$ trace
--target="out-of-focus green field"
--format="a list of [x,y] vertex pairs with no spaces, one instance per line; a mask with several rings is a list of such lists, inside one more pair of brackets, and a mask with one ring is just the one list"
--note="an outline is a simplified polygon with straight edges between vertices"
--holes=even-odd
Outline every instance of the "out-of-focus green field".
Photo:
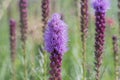
[[[81,80],[83,71],[82,70],[82,50],[80,34],[81,34],[80,29],[80,20],[79,22],[80,17],[76,14],[78,14],[77,7],[76,2],[77,4],[77,0],[57,0],[56,9],[54,12],[62,13],[64,16],[65,22],[68,24],[69,28],[69,51],[64,55],[62,75],[63,75],[63,80]],[[21,51],[20,37],[19,23],[19,11],[18,4],[16,0],[12,0],[11,4],[11,8],[6,9],[5,11],[4,9],[4,14],[1,20],[0,21],[0,80],[12,80],[12,74],[10,56],[10,51],[9,32],[9,22],[8,24],[9,18],[8,13],[11,13],[11,17],[15,19],[16,20],[18,25],[17,28],[17,51],[16,66],[16,70],[17,80],[23,80],[24,75],[23,72],[23,59]],[[109,21],[109,19],[113,21],[113,23],[111,27],[108,23],[107,25],[106,32],[106,36],[105,41],[106,39],[105,45],[105,49],[103,60],[103,64],[101,68],[101,80],[115,80],[114,67],[114,62],[112,46],[112,37],[114,34],[118,35],[118,31],[117,12],[117,2],[116,0],[114,1],[111,0],[111,5],[110,9],[107,14],[107,18]],[[44,67],[41,67],[43,62],[42,61],[42,57],[40,56],[39,47],[40,44],[37,43],[41,42],[41,40],[38,42],[34,42],[37,40],[31,40],[31,36],[32,37],[42,36],[42,34],[34,35],[28,34],[27,46],[27,50],[28,70],[28,80],[43,80],[42,69],[44,72]],[[87,42],[87,80],[93,80],[95,79],[94,62],[94,36],[95,32],[94,17],[94,11],[91,7],[91,3],[90,1],[89,14],[89,26]],[[29,21],[31,21],[34,23],[29,25],[29,28],[37,26],[41,24],[41,20],[40,22],[41,16],[41,0],[29,0]],[[5,0],[0,0],[0,5],[3,1]],[[33,28],[33,31],[36,32],[36,29]],[[45,67],[48,68],[49,68],[49,66]],[[39,28],[41,27],[43,26],[39,26]],[[12,10],[10,11],[9,9],[10,9]],[[53,11],[50,12],[53,13]],[[52,15],[51,13],[50,17]]]

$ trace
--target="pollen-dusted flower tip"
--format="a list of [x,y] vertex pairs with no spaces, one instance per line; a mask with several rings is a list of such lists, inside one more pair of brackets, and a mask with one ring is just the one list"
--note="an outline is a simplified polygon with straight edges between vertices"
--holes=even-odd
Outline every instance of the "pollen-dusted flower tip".
[[94,0],[93,3],[93,8],[94,8],[96,12],[105,12],[110,8],[110,4],[108,0]]
[[50,54],[50,62],[51,60],[50,65],[51,69],[49,73],[50,73],[51,76],[50,76],[49,80],[62,80],[61,72],[62,60],[63,55],[67,50],[67,43],[68,39],[67,30],[67,25],[61,20],[61,16],[60,15],[56,13],[56,14],[53,15],[51,20],[49,21],[48,26],[46,29],[45,34],[45,48]]
[[45,46],[46,50],[50,53],[54,52],[55,49],[58,53],[62,54],[66,52],[67,50],[67,43],[68,39],[67,34],[67,25],[61,20],[61,16],[60,15],[56,13],[56,15],[55,13],[50,21],[49,20],[48,26],[45,32]]
[[13,63],[15,61],[16,53],[16,23],[12,18],[10,21],[10,46],[11,50],[10,48],[11,52],[11,59]]

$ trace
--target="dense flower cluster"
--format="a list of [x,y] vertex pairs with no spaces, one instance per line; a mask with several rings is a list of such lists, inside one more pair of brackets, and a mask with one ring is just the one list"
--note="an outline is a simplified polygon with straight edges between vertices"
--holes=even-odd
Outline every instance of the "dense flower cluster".
[[10,21],[10,46],[11,50],[10,48],[11,52],[11,59],[13,63],[15,61],[16,53],[16,23],[12,18]]
[[82,64],[83,68],[83,78],[87,77],[86,76],[86,68],[85,70],[86,64],[86,43],[88,31],[88,0],[81,0],[81,18],[80,16],[81,20],[81,24],[80,22],[81,28],[81,38],[82,44],[82,48],[83,52],[82,50],[83,64],[82,62],[83,66]]
[[94,8],[96,12],[105,12],[109,9],[110,5],[109,1],[107,0],[94,0],[93,3],[93,8]]
[[68,41],[67,36],[67,25],[61,20],[61,16],[58,14],[54,14],[51,20],[48,24],[48,25],[47,29],[45,33],[45,46],[46,50],[50,53],[54,52],[54,50],[57,50],[58,53],[62,54],[66,52],[67,50],[67,39]]
[[82,40],[83,42],[85,37],[86,38],[88,30],[88,0],[81,0],[81,28],[82,36]]
[[44,32],[46,24],[47,24],[50,11],[49,12],[50,8],[50,4],[49,0],[42,0],[42,6],[41,4],[42,10],[42,20],[44,25],[43,26],[43,32]]
[[50,58],[51,62],[50,64],[51,70],[50,69],[51,78],[50,76],[49,80],[62,80],[61,73],[62,58],[64,53],[67,51],[67,43],[68,39],[67,34],[67,25],[61,20],[61,16],[58,14],[54,14],[51,20],[49,21],[48,26],[45,32],[45,49],[51,54]]
[[96,80],[100,80],[100,67],[102,63],[102,56],[104,48],[104,44],[105,40],[104,42],[105,34],[106,23],[105,20],[106,22],[105,18],[106,20],[105,16],[106,12],[109,7],[108,1],[104,0],[95,0],[93,3],[93,8],[95,9],[96,23],[95,22],[96,26],[96,30],[95,41],[95,55],[96,63],[95,61],[96,71]]
[[28,7],[27,9],[28,4],[28,0],[20,0],[19,2],[20,16],[20,20],[21,34],[21,39],[24,43],[27,37],[27,34],[28,22],[27,23],[28,19],[27,21],[28,11]]

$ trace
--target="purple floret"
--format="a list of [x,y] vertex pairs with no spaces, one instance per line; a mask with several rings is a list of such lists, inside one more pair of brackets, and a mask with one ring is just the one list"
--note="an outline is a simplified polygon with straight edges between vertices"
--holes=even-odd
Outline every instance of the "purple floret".
[[16,24],[15,20],[11,19],[10,21],[10,25],[11,27],[15,27],[16,25]]
[[66,52],[67,50],[67,43],[68,39],[67,34],[67,25],[61,20],[61,16],[60,15],[56,13],[56,14],[53,15],[52,19],[48,22],[48,26],[46,31],[45,32],[45,49],[50,53],[54,53],[52,52],[56,51],[60,54],[62,54]]
[[108,0],[94,0],[93,3],[93,7],[96,11],[97,12],[106,12],[109,8],[110,4]]

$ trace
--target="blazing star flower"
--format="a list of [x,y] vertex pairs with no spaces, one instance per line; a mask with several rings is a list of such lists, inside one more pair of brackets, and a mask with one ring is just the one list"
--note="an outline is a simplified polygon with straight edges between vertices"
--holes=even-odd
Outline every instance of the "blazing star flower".
[[45,33],[45,46],[46,50],[50,53],[54,52],[54,50],[57,50],[58,53],[61,54],[65,53],[67,50],[67,25],[61,20],[61,16],[58,14],[54,14],[50,22],[48,23],[48,27]]
[[95,0],[93,3],[93,7],[95,10],[96,24],[95,22],[96,26],[96,30],[95,41],[95,55],[96,63],[95,61],[96,71],[96,80],[100,80],[100,67],[102,63],[102,57],[104,46],[104,44],[105,40],[104,42],[105,35],[106,21],[105,19],[107,18],[105,18],[106,12],[109,8],[109,5],[107,0]]
[[22,44],[21,47],[22,45],[22,49],[24,56],[23,54],[24,60],[24,76],[25,80],[27,79],[27,67],[26,54],[26,43],[27,37],[28,23],[28,0],[19,0],[19,4],[20,16],[20,21],[21,35],[21,40]]
[[27,23],[28,10],[28,0],[20,0],[19,3],[20,16],[20,20],[21,34],[21,39],[23,42],[24,44],[25,42],[27,37],[26,33],[27,35],[28,22]]
[[82,64],[83,70],[83,80],[84,80],[84,79],[86,76],[86,66],[85,68],[86,64],[86,43],[88,31],[88,0],[81,0],[81,17],[80,15],[81,21],[81,34],[82,48],[82,54],[83,60]]
[[42,10],[42,20],[44,25],[43,26],[43,33],[45,31],[45,27],[48,21],[48,19],[50,11],[50,0],[42,0],[42,6],[41,4]]
[[64,53],[67,51],[67,43],[68,39],[67,34],[67,25],[61,20],[61,16],[60,15],[56,13],[56,14],[53,15],[51,20],[49,21],[48,26],[45,32],[45,49],[51,54],[50,58],[51,62],[50,64],[51,70],[50,69],[51,78],[50,76],[49,80],[62,80],[61,73],[62,58]]
[[10,46],[11,50],[11,59],[13,63],[15,61],[16,53],[16,21],[12,19],[10,21],[10,44],[11,48]]

